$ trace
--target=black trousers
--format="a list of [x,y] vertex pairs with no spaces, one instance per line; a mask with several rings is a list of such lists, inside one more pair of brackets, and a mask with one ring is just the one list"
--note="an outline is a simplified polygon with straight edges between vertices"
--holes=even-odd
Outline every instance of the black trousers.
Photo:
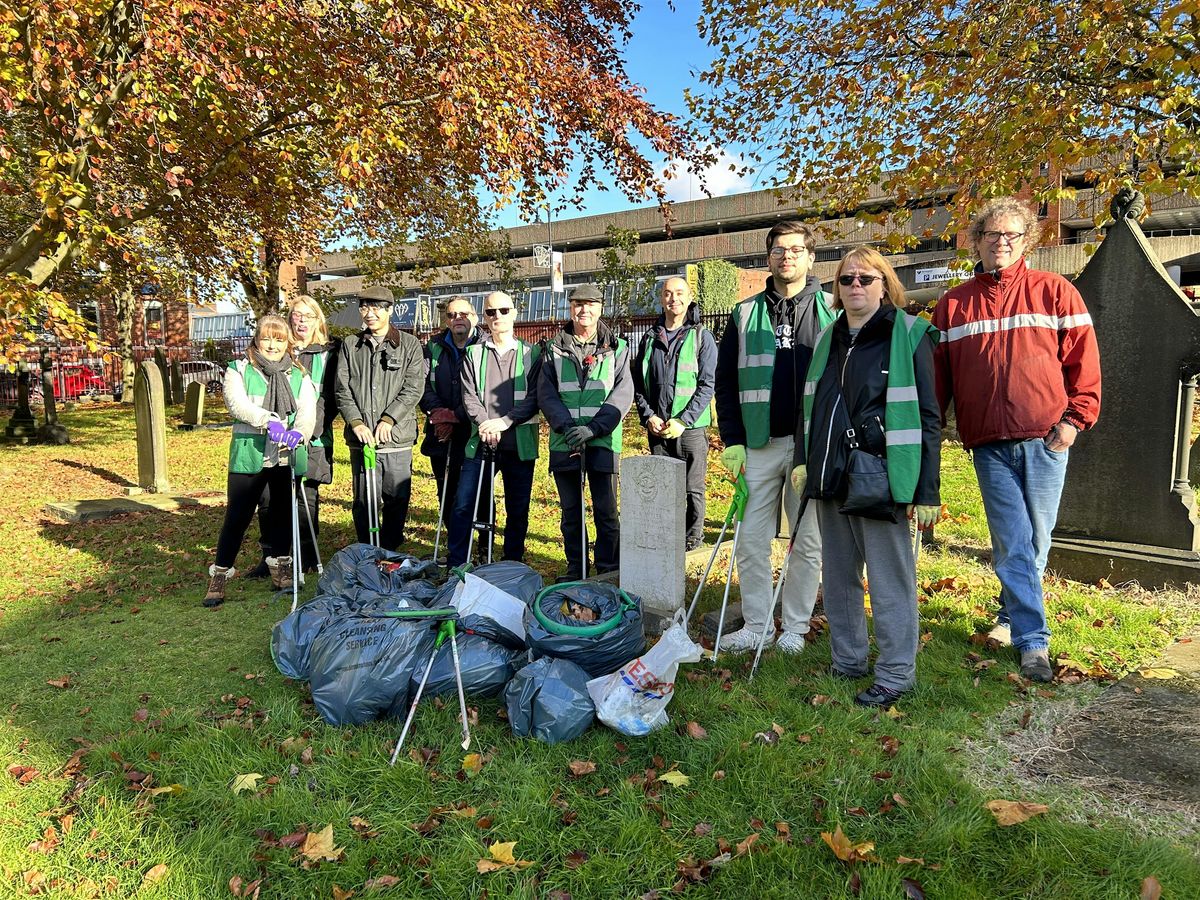
[[[404,542],[406,521],[411,497],[411,480],[412,448],[377,453],[377,464],[372,474],[379,491],[380,547],[394,551]],[[357,538],[360,543],[370,543],[366,493],[365,471],[361,449],[350,448],[350,457],[353,479],[353,495],[352,512]]]
[[[304,570],[315,570],[318,559],[318,550],[313,541],[313,532],[319,537],[319,489],[321,482],[305,478],[297,478],[308,504],[306,508],[301,497],[297,498],[300,527],[300,543]],[[272,547],[267,537],[269,527],[267,523],[272,494],[269,487],[264,490],[258,504],[258,518],[260,530],[260,545],[263,557],[278,555]],[[310,514],[313,528],[311,532],[307,521]]]
[[[492,474],[492,463],[480,449],[475,459],[465,460],[457,498],[447,501],[453,511],[449,524],[448,564],[456,567],[467,561],[467,554],[471,539],[471,529],[476,518],[476,501],[479,505],[478,518],[486,521],[489,511],[489,495],[494,500],[494,485],[489,489],[489,478]],[[523,561],[528,530],[530,501],[535,468],[534,460],[521,460],[518,451],[499,449],[495,453],[495,472],[503,477],[505,496],[505,521],[502,560]],[[476,547],[476,552],[486,558],[487,549],[485,545]],[[492,522],[494,534],[495,518],[493,513]]]
[[[619,566],[619,549],[620,531],[616,492],[617,476],[612,473],[594,472],[588,471],[586,480],[590,486],[596,534],[594,557],[596,570],[601,573],[616,570]],[[584,501],[579,471],[555,471],[554,476],[560,497],[562,530],[567,562],[567,575],[577,579],[586,577],[588,569],[587,560],[581,558]]]
[[271,466],[253,474],[229,472],[227,476],[227,505],[225,517],[217,543],[216,566],[228,567],[234,564],[247,529],[264,492],[269,490],[271,498],[264,518],[260,519],[265,544],[270,547],[272,556],[285,556],[291,553],[291,511],[290,502],[291,470],[285,466]]
[[429,456],[431,468],[437,485],[437,496],[439,504],[443,495],[443,484],[448,478],[448,484],[445,489],[445,502],[443,512],[443,529],[448,527],[455,505],[462,467],[464,463],[466,440],[458,441],[452,438],[448,443],[447,454]]
[[702,543],[706,509],[705,497],[708,445],[707,428],[686,429],[678,439],[670,440],[648,434],[648,445],[652,455],[664,456],[684,461],[686,465],[685,482],[687,496],[686,519],[686,540],[689,545]]

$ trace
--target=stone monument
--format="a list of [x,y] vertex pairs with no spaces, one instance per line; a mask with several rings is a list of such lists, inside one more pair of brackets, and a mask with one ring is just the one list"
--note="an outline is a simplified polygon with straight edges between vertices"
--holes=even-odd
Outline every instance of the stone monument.
[[167,475],[165,414],[161,368],[149,360],[139,363],[133,389],[136,426],[138,466],[138,483],[141,488],[152,493],[162,493],[171,490]]
[[170,403],[172,399],[169,394],[170,388],[170,369],[168,361],[162,348],[160,347],[154,350],[153,358],[155,365],[159,368],[165,403]]
[[620,585],[624,590],[641,597],[648,630],[658,633],[686,602],[685,556],[686,466],[683,461],[659,456],[638,456],[621,461],[621,481]]
[[69,436],[65,427],[58,423],[53,377],[48,368],[42,371],[41,375],[44,404],[44,421],[37,431],[38,441],[45,444],[62,445],[70,442]]
[[1188,482],[1193,408],[1200,365],[1200,316],[1157,259],[1136,220],[1125,214],[1131,208],[1127,200],[1113,211],[1117,220],[1075,282],[1091,314],[1098,341],[1102,371],[1102,405],[1096,428],[1080,436],[1072,450],[1048,567],[1068,577],[1087,582],[1137,580],[1147,587],[1200,581],[1200,531],[1196,499]]
[[188,383],[185,393],[183,423],[180,430],[192,430],[203,424],[205,399],[205,385],[199,382]]
[[30,443],[35,440],[37,429],[36,421],[29,403],[30,383],[31,374],[28,363],[21,361],[18,366],[17,382],[18,386],[18,395],[16,408],[5,429],[5,435],[8,440],[20,443]]

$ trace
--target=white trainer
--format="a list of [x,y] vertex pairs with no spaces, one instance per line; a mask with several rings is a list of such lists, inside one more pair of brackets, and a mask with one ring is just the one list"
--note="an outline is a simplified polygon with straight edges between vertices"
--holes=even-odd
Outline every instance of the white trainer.
[[[738,630],[722,636],[719,650],[734,653],[742,653],[756,649],[762,633],[760,629],[751,629],[746,626]],[[763,648],[768,648],[774,645],[776,641],[776,635],[773,627],[768,632]]]
[[780,652],[792,655],[797,655],[803,652],[806,645],[805,636],[794,632],[784,631],[776,643],[776,649]]

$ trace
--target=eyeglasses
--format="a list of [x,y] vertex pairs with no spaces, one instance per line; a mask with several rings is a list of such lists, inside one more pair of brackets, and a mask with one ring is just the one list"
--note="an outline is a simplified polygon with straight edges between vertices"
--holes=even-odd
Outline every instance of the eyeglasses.
[[448,320],[469,319],[474,314],[473,311],[462,311],[456,312],[446,311],[445,316]]
[[786,256],[793,256],[798,257],[808,253],[808,248],[803,245],[792,247],[772,247],[768,254],[773,258],[780,259]]
[[306,323],[316,321],[317,317],[311,314],[303,314],[293,313],[291,317],[293,322],[302,323]]
[[992,230],[982,231],[982,238],[990,244],[997,244],[1002,239],[1007,243],[1011,245],[1016,243],[1019,239],[1024,237],[1025,233],[1021,232],[1004,232]]
[[505,307],[503,308],[494,308],[483,310],[486,317],[493,318],[503,315],[508,315],[513,312],[513,307]]
[[866,287],[874,284],[877,280],[881,280],[881,276],[866,274],[857,274],[855,275],[843,275],[838,277],[838,282],[841,286],[848,287],[852,285],[857,281],[861,286]]

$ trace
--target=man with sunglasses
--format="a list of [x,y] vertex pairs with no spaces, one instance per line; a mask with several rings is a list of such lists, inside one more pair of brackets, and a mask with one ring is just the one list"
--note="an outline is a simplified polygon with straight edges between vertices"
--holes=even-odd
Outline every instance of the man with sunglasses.
[[492,292],[484,298],[483,309],[491,334],[466,348],[460,372],[462,403],[470,423],[470,435],[465,447],[465,460],[449,526],[448,562],[451,567],[466,563],[473,520],[488,515],[489,480],[497,471],[504,478],[505,522],[502,559],[523,561],[528,528],[530,500],[539,443],[537,387],[541,360],[540,346],[526,343],[513,335],[517,312],[513,298],[505,292]]
[[701,326],[698,305],[693,302],[687,280],[672,276],[662,283],[660,297],[663,311],[654,326],[644,335],[631,368],[638,414],[648,433],[648,445],[651,453],[684,461],[686,465],[686,549],[690,551],[702,545],[705,516],[705,487],[708,447],[707,427],[711,422],[711,411],[717,352],[712,334]]
[[470,300],[464,296],[454,296],[445,301],[444,314],[445,328],[427,342],[425,349],[428,372],[425,390],[418,407],[426,414],[425,435],[420,448],[422,453],[429,457],[437,488],[437,495],[440,505],[445,484],[446,507],[442,512],[444,522],[448,523],[457,490],[467,442],[471,434],[471,425],[462,401],[463,392],[460,380],[460,371],[466,348],[474,344],[480,336],[476,311]]
[[616,480],[622,447],[622,421],[634,400],[627,343],[615,335],[601,319],[602,295],[594,285],[581,285],[570,293],[571,320],[547,345],[539,381],[537,400],[551,428],[549,466],[560,494],[561,522],[568,568],[561,581],[586,578],[589,561],[583,557],[583,478],[590,482],[596,530],[594,556],[596,569],[600,574],[619,568],[619,522],[617,509]]
[[[810,272],[815,259],[815,235],[809,227],[796,219],[775,224],[765,237],[770,275],[763,291],[739,303],[732,312],[719,345],[715,389],[718,430],[726,448],[720,458],[734,477],[744,471],[749,492],[737,554],[744,627],[724,637],[721,646],[731,652],[744,652],[757,646],[772,611],[773,590],[771,550],[779,519],[780,496],[784,496],[789,516],[799,507],[799,498],[790,481],[795,436],[802,406],[802,387],[817,335],[836,318],[817,279]],[[821,544],[814,506],[794,528],[798,529],[788,566],[782,602],[782,633],[777,644],[779,651],[795,655],[803,651],[820,579]],[[776,643],[774,627],[767,629],[765,647]]]
[[1097,343],[1087,308],[1075,287],[1061,275],[1029,269],[1023,255],[1036,244],[1038,221],[1031,208],[1014,197],[1004,197],[987,202],[973,220],[969,234],[979,260],[973,279],[948,291],[933,309],[932,322],[942,335],[935,351],[936,388],[943,415],[953,401],[958,432],[974,463],[991,535],[994,567],[1001,586],[999,616],[988,636],[1000,645],[1013,645],[1020,654],[1022,676],[1045,683],[1053,678],[1042,583],[1070,451],[1078,433],[1094,426],[1099,414],[1101,373]]
[[364,328],[359,335],[344,340],[339,351],[335,380],[335,399],[344,422],[353,478],[352,514],[359,543],[370,543],[363,447],[370,446],[376,450],[376,482],[380,495],[380,546],[393,551],[402,543],[411,494],[412,449],[417,435],[415,411],[424,386],[426,366],[421,344],[414,336],[400,331],[389,321],[395,300],[390,289],[378,285],[361,291],[358,304]]

